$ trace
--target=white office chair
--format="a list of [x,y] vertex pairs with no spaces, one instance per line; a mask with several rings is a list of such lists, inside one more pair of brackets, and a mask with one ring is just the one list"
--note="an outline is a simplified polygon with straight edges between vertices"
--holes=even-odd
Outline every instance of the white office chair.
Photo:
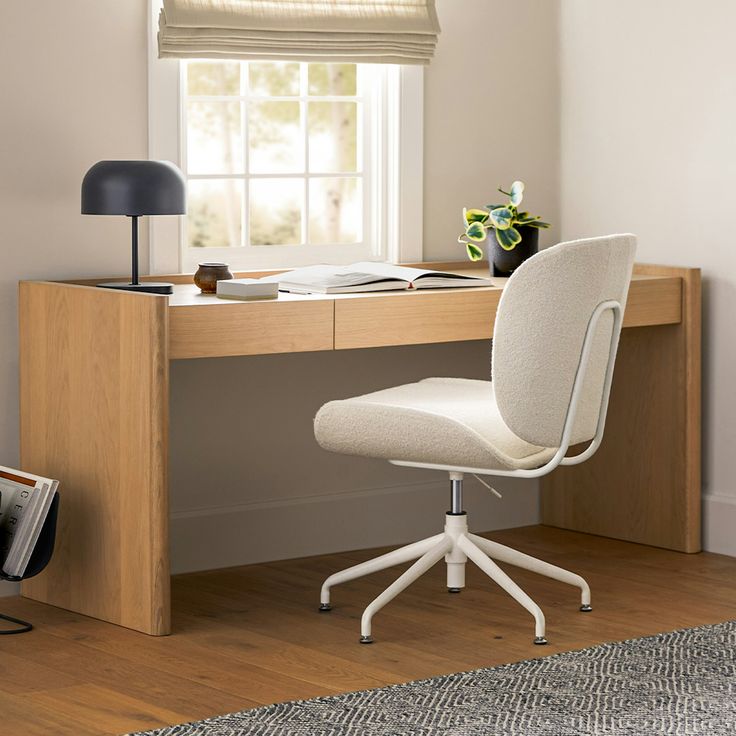
[[[315,435],[320,445],[330,451],[386,459],[397,465],[449,471],[451,487],[451,509],[446,515],[444,532],[329,576],[322,587],[320,611],[330,611],[330,587],[394,565],[417,560],[365,609],[361,622],[361,643],[372,643],[371,624],[374,614],[442,558],[446,558],[448,591],[458,592],[465,586],[465,565],[468,557],[535,618],[535,644],[546,644],[544,614],[538,605],[492,560],[498,560],[581,588],[581,611],[591,611],[589,584],[580,576],[469,532],[462,500],[463,474],[534,478],[550,473],[556,466],[578,464],[592,456],[602,440],[616,352],[636,246],[634,235],[616,235],[559,244],[528,259],[508,280],[498,308],[493,337],[492,382],[453,378],[433,378],[323,405],[315,419]],[[583,453],[566,458],[569,445],[590,442]]]

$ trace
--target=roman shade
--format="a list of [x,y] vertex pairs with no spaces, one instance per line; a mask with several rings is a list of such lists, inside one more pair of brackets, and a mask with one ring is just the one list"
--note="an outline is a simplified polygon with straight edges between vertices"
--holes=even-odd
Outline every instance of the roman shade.
[[159,19],[159,57],[358,62],[371,63],[427,64],[433,56],[439,30],[434,0],[164,0]]

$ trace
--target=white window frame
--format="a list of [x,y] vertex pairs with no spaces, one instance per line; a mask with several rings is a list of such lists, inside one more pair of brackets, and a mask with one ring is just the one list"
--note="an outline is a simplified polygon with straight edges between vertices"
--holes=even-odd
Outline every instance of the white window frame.
[[[370,171],[364,186],[371,186],[372,212],[363,213],[365,219],[373,216],[373,222],[364,221],[364,229],[371,239],[368,257],[350,245],[328,246],[259,246],[255,248],[213,248],[191,249],[183,245],[184,227],[183,218],[149,217],[149,267],[152,275],[196,271],[196,260],[225,260],[236,270],[256,270],[285,268],[325,261],[327,252],[332,263],[347,263],[357,260],[382,260],[397,263],[418,262],[422,260],[423,147],[423,67],[411,65],[381,65],[375,72],[382,75],[381,92],[368,102],[374,108],[372,118],[380,122],[365,134],[371,136],[369,150],[381,153],[364,164]],[[157,53],[158,16],[162,0],[150,0],[148,46],[148,99],[149,109],[148,150],[150,159],[168,160],[180,165],[182,145],[181,95],[182,85],[181,63],[174,59],[159,59]]]

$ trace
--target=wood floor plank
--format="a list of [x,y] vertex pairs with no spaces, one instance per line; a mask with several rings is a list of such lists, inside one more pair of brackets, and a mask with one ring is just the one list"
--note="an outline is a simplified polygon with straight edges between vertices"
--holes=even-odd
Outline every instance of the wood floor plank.
[[0,706],[3,734],[78,736],[118,734],[291,699],[309,698],[508,662],[733,618],[736,610],[736,559],[706,553],[690,555],[540,526],[494,532],[485,536],[585,575],[592,587],[594,612],[581,614],[577,589],[509,566],[503,567],[544,609],[550,646],[541,649],[532,645],[532,618],[478,569],[468,566],[466,589],[459,595],[447,595],[442,564],[437,566],[374,617],[374,646],[357,644],[362,609],[402,571],[398,567],[333,589],[334,609],[328,615],[316,612],[320,585],[327,575],[385,551],[366,550],[178,576],[172,580],[173,634],[169,637],[153,637],[25,599],[3,598],[2,611],[32,621],[37,628],[27,635],[0,638]]
[[87,680],[78,673],[64,673],[50,667],[45,664],[30,660],[22,655],[17,656],[8,652],[4,647],[0,656],[0,692],[12,695],[82,684]]
[[67,688],[55,687],[43,692],[52,693],[61,690],[75,692],[74,688],[93,686],[103,687],[140,702],[152,704],[166,703],[169,709],[178,713],[185,720],[193,720],[209,716],[216,713],[256,706],[255,702],[230,694],[219,689],[194,683],[183,673],[172,675],[158,668],[155,656],[149,654],[146,660],[134,662],[107,654],[89,647],[75,637],[64,639],[44,631],[36,630],[25,636],[12,637],[12,641],[3,642],[5,650],[34,664],[44,664],[65,675],[77,675],[85,680],[84,684]]
[[155,662],[155,668],[163,672],[185,677],[189,680],[239,697],[256,704],[262,704],[317,696],[325,694],[324,688],[284,673],[264,668],[234,656],[225,648],[215,650],[201,639],[197,631],[178,634],[174,637],[142,637],[137,632],[119,627],[110,628],[103,622],[89,619],[84,622],[76,624],[71,632],[68,626],[51,627],[49,631],[58,636],[83,641],[85,645],[135,664]]
[[26,736],[80,736],[100,736],[100,729],[92,729],[83,725],[75,719],[61,719],[54,708],[49,708],[39,702],[26,698],[0,693],[0,708],[2,728],[0,734],[11,736],[21,735]]
[[186,712],[175,711],[127,696],[108,688],[89,684],[53,690],[48,692],[22,696],[27,705],[38,704],[54,711],[59,720],[68,720],[88,729],[93,733],[114,736],[133,729],[137,730],[154,728],[177,722],[188,720]]

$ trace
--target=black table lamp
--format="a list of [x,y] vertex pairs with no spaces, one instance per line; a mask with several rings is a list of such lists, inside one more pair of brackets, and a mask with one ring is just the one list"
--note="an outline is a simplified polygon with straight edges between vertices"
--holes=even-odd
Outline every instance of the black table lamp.
[[185,182],[181,171],[173,164],[166,161],[125,160],[121,161],[100,161],[90,168],[83,179],[81,193],[81,214],[124,215],[132,218],[132,282],[110,282],[97,285],[101,287],[162,294],[173,293],[173,285],[169,283],[140,282],[138,264],[138,217],[145,215],[180,215],[186,212]]

